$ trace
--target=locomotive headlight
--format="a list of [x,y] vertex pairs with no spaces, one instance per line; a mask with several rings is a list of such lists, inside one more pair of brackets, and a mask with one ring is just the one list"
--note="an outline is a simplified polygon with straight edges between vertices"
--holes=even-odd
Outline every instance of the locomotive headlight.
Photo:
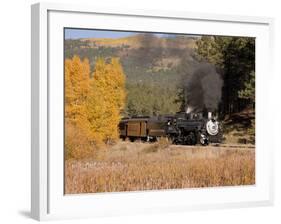
[[209,120],[206,124],[206,129],[209,135],[217,135],[219,131],[219,125],[217,121],[213,120]]

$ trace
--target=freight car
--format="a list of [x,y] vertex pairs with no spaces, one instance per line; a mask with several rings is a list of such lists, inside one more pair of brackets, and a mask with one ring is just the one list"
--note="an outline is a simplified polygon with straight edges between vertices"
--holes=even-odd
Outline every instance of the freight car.
[[216,119],[212,117],[211,113],[208,113],[208,118],[204,118],[202,113],[178,113],[174,115],[154,116],[155,117],[144,116],[135,116],[127,118],[123,118],[119,124],[120,134],[121,139],[129,139],[133,141],[137,139],[140,139],[144,141],[154,141],[162,137],[166,137],[171,140],[173,144],[194,145],[200,143],[203,145],[207,145],[210,143],[217,143],[221,142],[222,138],[222,131],[220,123]]

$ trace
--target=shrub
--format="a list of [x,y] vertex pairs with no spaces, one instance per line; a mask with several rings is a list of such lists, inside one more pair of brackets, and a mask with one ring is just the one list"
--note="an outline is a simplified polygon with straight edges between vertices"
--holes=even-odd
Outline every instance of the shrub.
[[80,129],[76,126],[72,125],[70,123],[66,124],[67,128],[65,128],[65,158],[66,160],[71,159],[83,159],[87,158],[92,157],[94,156],[94,152],[97,150],[95,146],[90,144],[88,140],[87,135]]

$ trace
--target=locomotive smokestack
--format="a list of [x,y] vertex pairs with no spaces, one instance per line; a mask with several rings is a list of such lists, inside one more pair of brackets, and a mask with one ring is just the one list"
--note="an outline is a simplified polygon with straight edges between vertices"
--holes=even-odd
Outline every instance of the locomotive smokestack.
[[194,109],[190,106],[187,106],[186,109],[186,114],[188,114],[192,112],[193,110]]
[[212,119],[212,112],[208,112],[208,118],[209,120]]

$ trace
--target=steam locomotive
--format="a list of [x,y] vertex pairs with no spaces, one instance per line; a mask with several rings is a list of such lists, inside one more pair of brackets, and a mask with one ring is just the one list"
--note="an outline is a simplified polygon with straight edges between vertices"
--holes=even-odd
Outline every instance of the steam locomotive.
[[203,116],[203,113],[189,113],[182,112],[172,115],[152,116],[154,117],[146,116],[135,116],[122,119],[119,124],[120,133],[120,137],[124,140],[128,138],[132,141],[139,139],[146,141],[154,141],[162,137],[166,137],[171,140],[173,144],[188,145],[194,145],[198,143],[205,146],[211,143],[220,143],[222,140],[222,129],[220,123],[213,117],[210,111],[207,118]]

